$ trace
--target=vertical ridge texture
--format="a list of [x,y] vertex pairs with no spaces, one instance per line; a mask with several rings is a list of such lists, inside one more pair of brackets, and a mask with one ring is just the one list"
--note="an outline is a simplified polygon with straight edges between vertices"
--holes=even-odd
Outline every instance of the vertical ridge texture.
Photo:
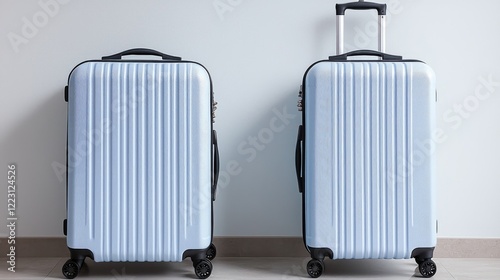
[[[306,77],[305,108],[305,155],[306,203],[305,208],[306,244],[314,248],[331,248],[336,259],[395,258],[410,258],[413,249],[421,247],[432,247],[435,234],[433,209],[429,202],[433,200],[432,156],[428,156],[420,162],[414,162],[414,155],[420,152],[414,142],[430,139],[433,119],[433,77],[423,63],[407,62],[353,62],[337,63],[323,62],[312,67]],[[413,122],[418,115],[418,123]],[[415,216],[419,216],[417,224]]]
[[209,246],[211,239],[211,122],[210,79],[205,69],[194,63],[87,62],[77,67],[70,76],[69,121],[68,141],[70,157],[68,184],[68,247],[76,249],[88,249],[92,251],[96,261],[181,261],[183,253],[190,249],[203,249]]

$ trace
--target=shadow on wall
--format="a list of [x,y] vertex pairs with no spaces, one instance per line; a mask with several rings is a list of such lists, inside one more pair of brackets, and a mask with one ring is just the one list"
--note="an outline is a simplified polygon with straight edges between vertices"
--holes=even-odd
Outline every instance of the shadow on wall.
[[[301,207],[295,172],[295,148],[298,126],[301,121],[301,116],[297,109],[298,93],[298,87],[293,86],[289,91],[285,98],[262,109],[253,124],[247,122],[247,134],[238,136],[235,146],[221,147],[221,169],[215,205],[215,236],[222,233],[226,236],[257,235],[276,235],[277,230],[288,232],[293,235],[300,234],[301,217],[300,211]],[[219,133],[220,138],[224,137],[223,133]]]
[[[316,28],[314,28],[315,33],[314,37],[316,41],[314,43],[315,49],[314,53],[319,54],[323,54],[326,50],[326,55],[331,56],[336,54],[336,19],[334,5],[332,5],[331,16],[320,19],[318,19],[316,24]],[[321,57],[318,59],[326,59],[329,57]],[[312,63],[315,61],[311,61],[311,65]]]
[[[50,97],[41,103],[26,117],[18,120],[15,127],[1,143],[4,165],[16,163],[16,196],[17,236],[54,236],[55,232],[62,236],[62,224],[65,214],[65,181],[59,181],[52,167],[53,162],[65,163],[66,125],[66,104],[63,97],[63,87],[61,91],[43,95]],[[7,208],[6,199],[1,199],[0,206],[3,210]],[[8,230],[5,226],[0,233],[6,235]],[[41,95],[41,92],[31,92],[30,95]]]

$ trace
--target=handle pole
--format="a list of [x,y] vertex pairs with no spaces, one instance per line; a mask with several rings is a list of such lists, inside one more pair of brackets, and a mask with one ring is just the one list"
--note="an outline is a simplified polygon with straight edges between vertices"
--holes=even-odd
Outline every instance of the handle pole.
[[379,15],[379,51],[385,53],[386,49],[386,16],[384,15]]
[[344,48],[345,44],[344,40],[345,36],[344,32],[345,28],[345,16],[343,15],[338,15],[337,18],[337,55],[344,53]]
[[336,4],[337,16],[337,55],[343,54],[345,50],[345,12],[350,9],[357,10],[363,10],[376,9],[378,12],[379,18],[378,16],[379,22],[378,26],[379,28],[379,39],[378,46],[380,52],[386,52],[386,14],[387,4],[380,4],[359,0],[359,2],[354,2],[343,4]]

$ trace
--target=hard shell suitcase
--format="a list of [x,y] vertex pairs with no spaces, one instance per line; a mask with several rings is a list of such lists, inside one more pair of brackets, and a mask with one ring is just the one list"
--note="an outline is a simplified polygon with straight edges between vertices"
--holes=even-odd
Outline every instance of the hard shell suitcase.
[[[435,211],[435,168],[432,137],[435,123],[435,110],[436,94],[434,73],[429,66],[418,60],[405,60],[401,57],[385,54],[385,25],[386,5],[360,1],[346,4],[337,4],[337,54],[343,53],[343,26],[345,11],[349,9],[378,9],[380,24],[380,52],[363,50],[338,55],[312,65],[304,75],[298,107],[302,112],[302,124],[299,128],[296,152],[296,163],[299,188],[303,198],[303,239],[312,259],[307,266],[307,272],[312,277],[319,277],[324,269],[323,259],[327,257],[335,259],[396,259],[415,258],[423,277],[432,277],[436,271],[436,264],[431,260],[436,242],[437,221]],[[347,60],[349,56],[377,56],[381,60]]]
[[[72,70],[65,92],[65,98],[68,103],[67,168],[67,220],[63,223],[71,258],[62,267],[65,278],[75,278],[87,256],[98,262],[179,262],[188,257],[192,259],[196,275],[202,279],[210,276],[212,269],[211,259],[215,258],[215,248],[212,243],[213,209],[219,166],[217,140],[213,125],[215,105],[210,75],[202,65],[148,49],[133,49],[115,55],[81,63]],[[121,60],[126,55],[160,56],[163,60]]]

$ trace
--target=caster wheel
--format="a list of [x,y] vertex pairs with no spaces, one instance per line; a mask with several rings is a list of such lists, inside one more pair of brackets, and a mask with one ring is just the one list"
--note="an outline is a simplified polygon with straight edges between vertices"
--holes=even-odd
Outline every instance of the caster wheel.
[[429,278],[435,275],[437,271],[437,267],[434,261],[430,260],[423,260],[419,265],[419,270],[421,274],[424,278]]
[[216,248],[214,244],[211,244],[207,250],[206,255],[206,256],[209,260],[213,260],[216,256]]
[[205,279],[209,277],[211,275],[212,269],[213,268],[211,263],[210,260],[206,259],[205,259],[196,263],[196,264],[194,267],[196,276],[200,279]]
[[419,258],[415,258],[415,262],[419,265],[424,262],[424,260]]
[[309,261],[307,265],[307,272],[311,278],[317,278],[321,276],[323,272],[324,268],[324,265],[322,261],[315,259],[313,259]]
[[76,277],[78,275],[80,268],[79,264],[75,261],[71,259],[70,259],[63,265],[62,270],[63,275],[68,279],[72,279]]

